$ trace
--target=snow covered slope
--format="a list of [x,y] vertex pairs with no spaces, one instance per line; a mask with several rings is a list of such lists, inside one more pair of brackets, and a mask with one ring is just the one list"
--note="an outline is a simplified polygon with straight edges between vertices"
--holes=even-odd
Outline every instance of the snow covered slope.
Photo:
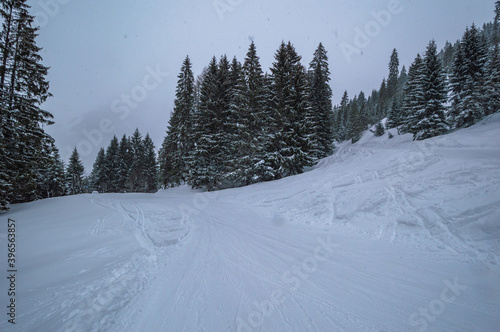
[[[376,138],[369,132],[356,144],[342,143],[334,154],[304,174],[269,183],[205,194],[183,187],[150,194],[91,194],[51,199],[13,206],[11,211],[1,216],[0,240],[2,269],[6,271],[7,217],[17,221],[16,325],[9,324],[4,313],[0,323],[0,331],[422,331],[497,331],[500,323],[500,113],[483,123],[436,138],[414,143],[408,135]],[[4,277],[0,283],[1,303],[6,312],[8,280]]]

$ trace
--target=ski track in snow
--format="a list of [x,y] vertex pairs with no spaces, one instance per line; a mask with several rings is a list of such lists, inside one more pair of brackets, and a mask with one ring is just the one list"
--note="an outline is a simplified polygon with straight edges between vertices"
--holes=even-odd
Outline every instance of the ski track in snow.
[[[422,142],[412,142],[408,135],[378,138],[367,132],[357,144],[341,143],[333,156],[324,159],[305,174],[268,183],[211,193],[201,193],[182,187],[151,194],[95,194],[58,198],[14,206],[8,217],[18,221],[19,257],[18,330],[31,331],[415,331],[423,330],[440,331],[469,330],[492,331],[500,325],[500,115],[496,115],[486,123]],[[454,281],[463,286],[451,302],[440,302],[445,286]],[[0,331],[12,331],[14,327],[1,320]],[[428,308],[433,317],[426,318],[418,313],[421,308]],[[0,232],[0,241],[3,246],[7,237],[3,228]]]

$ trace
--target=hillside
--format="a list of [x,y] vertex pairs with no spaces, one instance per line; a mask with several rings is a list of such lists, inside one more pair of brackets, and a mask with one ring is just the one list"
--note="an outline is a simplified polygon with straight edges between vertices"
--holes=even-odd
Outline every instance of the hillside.
[[[332,156],[300,175],[242,188],[203,193],[182,187],[151,194],[90,194],[57,198],[16,205],[6,214],[1,215],[0,246],[6,248],[8,217],[16,221],[17,261],[16,326],[3,319],[0,323],[1,331],[274,331],[420,331],[494,331],[500,323],[500,113],[474,126],[431,139],[413,142],[410,135],[377,138],[367,131],[357,144],[341,143]],[[8,303],[6,278],[1,281],[1,303]],[[6,252],[4,248],[1,268],[6,271]]]

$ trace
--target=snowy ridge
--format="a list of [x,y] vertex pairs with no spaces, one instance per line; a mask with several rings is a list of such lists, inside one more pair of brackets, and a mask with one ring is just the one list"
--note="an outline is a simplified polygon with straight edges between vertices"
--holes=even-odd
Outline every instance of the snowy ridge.
[[[64,197],[16,205],[1,219],[14,218],[18,225],[19,271],[18,316],[15,328],[4,320],[0,321],[2,331],[297,331],[446,331],[467,330],[494,331],[500,323],[500,113],[483,123],[429,140],[414,142],[410,135],[398,135],[392,130],[394,138],[376,137],[367,131],[358,143],[340,143],[334,154],[303,174],[247,187],[207,193],[194,191],[185,186],[152,194],[92,194]],[[5,246],[7,229],[0,229],[0,246]],[[1,303],[7,303],[6,292],[2,292]],[[0,287],[7,290],[5,279]]]

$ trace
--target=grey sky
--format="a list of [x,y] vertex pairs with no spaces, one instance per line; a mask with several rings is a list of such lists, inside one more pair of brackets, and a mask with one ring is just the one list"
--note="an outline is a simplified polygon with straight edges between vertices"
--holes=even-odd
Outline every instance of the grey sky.
[[271,66],[275,52],[282,40],[292,42],[303,59],[303,64],[308,65],[319,42],[323,43],[329,54],[334,103],[338,103],[345,89],[351,97],[363,90],[369,94],[387,75],[387,64],[393,47],[398,50],[401,65],[409,65],[418,52],[423,52],[429,40],[435,39],[440,49],[446,40],[456,41],[473,21],[479,26],[493,19],[494,0],[364,0],[358,1],[336,0],[282,0],[188,0],[184,1],[138,0],[36,0],[29,2],[41,28],[38,44],[43,48],[44,64],[51,67],[49,75],[53,97],[43,106],[55,115],[56,124],[46,129],[54,137],[63,157],[66,161],[72,148],[77,145],[88,173],[100,146],[107,146],[113,135],[131,134],[137,126],[143,134],[149,131],[158,149],[163,139],[173,103],[178,72],[185,56],[190,55],[196,76],[214,55],[218,57],[223,54],[243,61],[251,39],[255,41],[264,71]]

